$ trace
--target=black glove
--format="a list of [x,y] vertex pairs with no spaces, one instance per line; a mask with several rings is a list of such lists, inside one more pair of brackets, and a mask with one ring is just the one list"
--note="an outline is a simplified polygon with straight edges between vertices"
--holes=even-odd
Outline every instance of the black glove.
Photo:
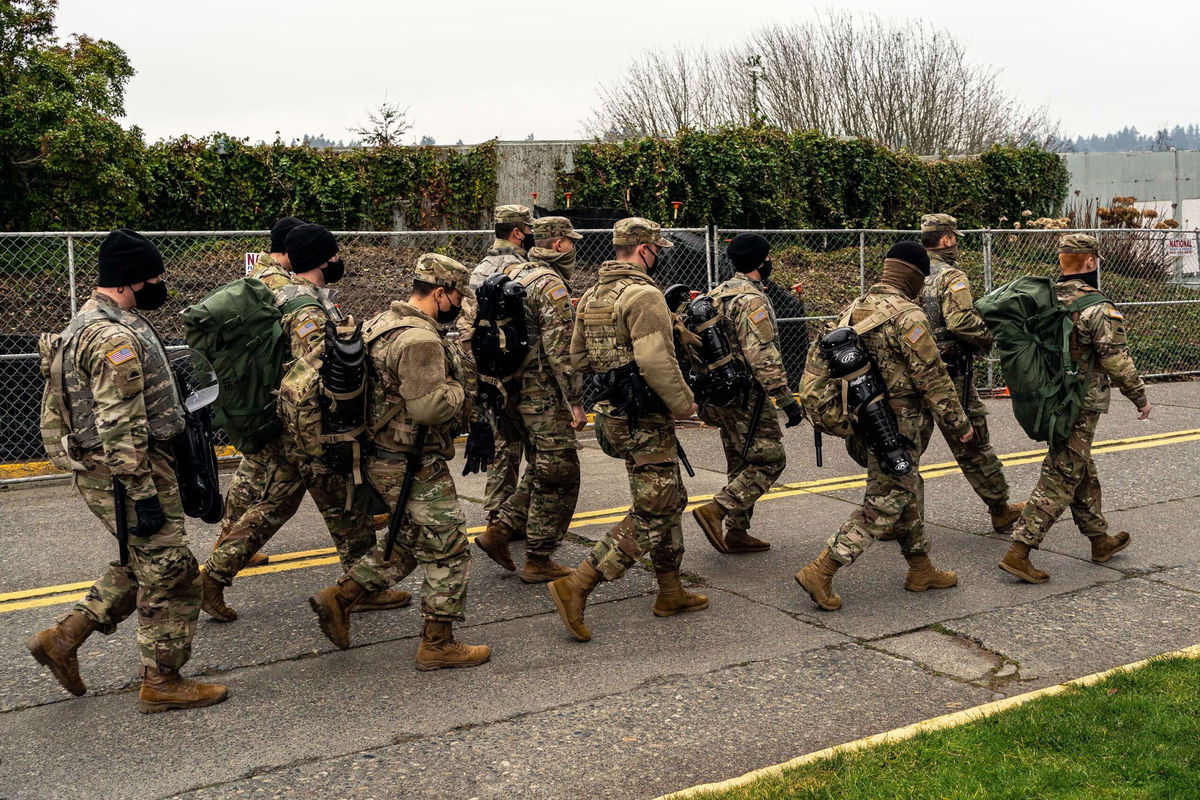
[[802,404],[797,401],[795,401],[783,407],[787,417],[786,428],[794,427],[798,425],[805,419],[805,415]]
[[138,523],[135,529],[130,532],[132,535],[144,538],[154,535],[166,524],[167,519],[158,497],[155,495],[148,498],[135,500],[134,504]]
[[479,420],[471,423],[465,450],[465,464],[462,475],[470,474],[485,471],[495,457],[495,440],[493,431],[490,424],[484,420]]

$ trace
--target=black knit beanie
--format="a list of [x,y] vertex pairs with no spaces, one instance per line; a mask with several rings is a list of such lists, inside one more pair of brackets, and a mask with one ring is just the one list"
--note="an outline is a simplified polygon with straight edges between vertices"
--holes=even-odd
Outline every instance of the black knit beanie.
[[288,234],[294,229],[304,224],[302,220],[292,216],[286,216],[277,221],[271,229],[270,253],[284,253]]
[[164,266],[162,255],[156,246],[141,234],[126,228],[111,231],[99,247],[99,277],[97,285],[101,287],[120,287],[135,284],[163,274]]
[[742,233],[735,236],[729,243],[727,247],[727,255],[730,261],[738,271],[744,273],[753,270],[763,264],[770,252],[770,243],[765,237],[757,233]]
[[927,251],[918,242],[910,241],[900,241],[893,245],[886,254],[885,259],[897,259],[907,262],[921,271],[923,275],[928,276],[930,271],[930,261]]
[[285,250],[294,272],[304,272],[319,267],[334,257],[338,251],[338,244],[333,234],[323,226],[315,224],[303,224],[292,229],[286,239]]

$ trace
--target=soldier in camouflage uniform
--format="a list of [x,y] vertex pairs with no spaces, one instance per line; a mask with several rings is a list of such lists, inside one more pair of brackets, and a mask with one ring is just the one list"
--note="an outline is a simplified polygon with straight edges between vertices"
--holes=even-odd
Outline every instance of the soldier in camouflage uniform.
[[[203,611],[222,623],[237,620],[237,612],[225,603],[223,592],[254,555],[297,511],[306,491],[313,498],[330,532],[344,568],[374,548],[376,538],[371,514],[344,510],[349,486],[347,478],[299,452],[287,431],[253,455],[244,455],[227,493],[219,543],[203,568]],[[252,274],[274,291],[276,305],[283,311],[282,326],[290,341],[290,358],[283,366],[284,375],[293,360],[323,346],[326,320],[342,321],[344,317],[336,304],[336,295],[324,287],[341,279],[344,269],[335,238],[324,226],[305,224],[293,228],[287,235],[285,246],[292,275],[273,259],[259,263]],[[389,589],[361,597],[355,612],[398,608],[411,603],[411,593]]]
[[[1138,420],[1149,419],[1152,407],[1147,398],[1145,385],[1127,349],[1127,337],[1123,315],[1112,302],[1101,302],[1077,313],[1070,339],[1070,356],[1088,383],[1082,409],[1064,446],[1050,449],[1043,462],[1038,481],[1011,534],[1012,544],[998,566],[1030,584],[1049,581],[1049,574],[1033,566],[1029,559],[1030,550],[1039,548],[1045,534],[1068,506],[1079,531],[1090,539],[1092,561],[1103,563],[1129,545],[1130,535],[1123,531],[1111,536],[1102,512],[1101,489],[1096,466],[1090,452],[1100,415],[1109,411],[1113,383],[1138,411]],[[1069,234],[1060,239],[1059,258],[1062,274],[1056,286],[1060,304],[1067,306],[1084,295],[1098,292],[1098,241],[1087,234]]]
[[[889,403],[896,417],[900,434],[913,442],[912,470],[901,477],[884,472],[874,454],[868,455],[866,492],[862,505],[830,540],[818,558],[794,575],[798,583],[821,608],[832,611],[841,607],[841,598],[832,591],[831,579],[838,568],[851,564],[877,540],[893,532],[909,565],[904,588],[912,592],[957,585],[956,573],[934,569],[928,555],[930,547],[923,530],[923,485],[918,462],[928,443],[935,419],[963,444],[973,439],[972,426],[941,360],[928,318],[914,301],[918,299],[930,267],[927,252],[915,242],[901,242],[893,246],[885,257],[882,280],[847,308],[839,325],[853,325],[860,331],[864,347],[874,356],[887,386]],[[822,376],[827,367],[823,359],[809,358],[805,373]]]
[[117,532],[113,482],[119,480],[126,492],[128,531],[129,564],[114,562],[67,616],[27,640],[27,648],[76,697],[86,692],[77,661],[77,649],[96,629],[107,635],[136,610],[138,617],[137,637],[143,678],[138,709],[147,713],[211,705],[227,698],[225,686],[197,683],[180,676],[179,669],[188,661],[200,606],[200,578],[196,560],[186,542],[184,519],[169,440],[184,430],[183,407],[166,351],[150,323],[138,311],[158,309],[167,297],[162,256],[152,243],[132,230],[112,231],[99,248],[99,286],[52,348],[49,338],[44,341],[43,436],[53,462],[74,472],[74,484],[88,506],[114,536]]
[[530,348],[526,368],[513,381],[502,413],[509,429],[519,432],[529,463],[514,493],[505,499],[475,543],[494,561],[509,571],[516,570],[508,545],[513,530],[527,530],[526,561],[519,575],[525,583],[546,582],[571,574],[571,569],[551,560],[564,535],[575,509],[579,491],[580,469],[575,432],[586,426],[581,380],[571,366],[570,352],[574,313],[567,285],[575,262],[575,240],[582,238],[565,217],[543,217],[532,223],[536,246],[529,251],[531,262],[507,266],[504,273],[526,288],[524,310]]
[[[495,208],[494,221],[495,240],[482,261],[471,272],[470,286],[473,290],[478,288],[487,277],[518,265],[529,263],[528,252],[534,245],[533,221],[531,209],[522,205],[502,205]],[[517,492],[523,451],[521,431],[512,427],[503,414],[492,419],[495,436],[495,456],[489,468],[485,488],[484,508],[488,515],[489,522],[495,520],[502,505]],[[458,334],[461,354],[465,357],[470,358],[470,337],[478,314],[474,298],[467,298],[463,304],[463,310],[455,326]],[[510,538],[524,538],[526,530],[522,527],[510,532]],[[472,384],[467,387],[473,396],[476,387]]]
[[420,471],[416,472],[407,506],[392,512],[407,515],[389,562],[380,548],[357,560],[335,584],[309,598],[323,633],[341,649],[349,647],[349,610],[365,593],[382,590],[420,566],[424,574],[421,609],[425,621],[415,663],[419,670],[475,666],[489,659],[490,648],[459,643],[453,638],[452,623],[463,620],[471,557],[465,522],[447,462],[454,454],[454,438],[462,429],[469,410],[457,358],[444,337],[444,327],[454,322],[464,298],[473,296],[465,266],[438,253],[420,256],[414,272],[413,294],[407,302],[398,301],[369,321],[363,330],[374,372],[368,427],[372,454],[367,463],[368,478],[391,507],[397,505],[406,471],[406,456],[416,446],[419,427],[426,429]]
[[651,277],[663,250],[673,245],[662,236],[660,225],[641,218],[618,220],[612,233],[616,259],[600,265],[597,283],[581,296],[570,349],[576,373],[599,375],[634,366],[654,397],[642,412],[636,426],[631,426],[628,415],[608,400],[596,404],[596,439],[606,454],[625,461],[633,502],[628,514],[601,539],[586,559],[569,575],[549,583],[549,590],[563,623],[577,640],[588,641],[591,635],[583,620],[587,597],[602,580],[615,581],[645,553],[649,553],[660,588],[652,612],[660,617],[708,608],[708,597],[684,591],[678,575],[684,549],[680,517],[688,499],[680,473],[673,418],[690,418],[697,410],[691,390],[684,380],[675,357],[672,318],[661,290]]
[[[785,469],[786,459],[778,416],[766,406],[754,430],[750,430],[753,400],[747,405],[713,406],[701,404],[700,419],[719,429],[727,464],[728,484],[709,501],[691,512],[714,548],[723,553],[744,553],[768,550],[771,544],[747,533],[756,500],[772,486]],[[804,418],[802,407],[791,392],[777,343],[778,333],[773,306],[761,287],[770,274],[769,243],[761,234],[743,233],[732,238],[726,252],[736,271],[733,277],[710,292],[717,310],[729,320],[737,336],[734,342],[757,384],[756,391],[766,392],[787,415],[787,427],[798,425]],[[747,436],[753,437],[745,461],[740,457]]]
[[976,353],[985,353],[992,346],[992,337],[983,320],[974,308],[974,301],[967,275],[956,266],[958,255],[958,238],[955,218],[946,214],[930,214],[922,217],[920,239],[930,258],[930,274],[925,281],[920,303],[932,326],[935,341],[956,390],[963,400],[975,434],[971,443],[965,445],[943,427],[942,434],[972,489],[987,504],[994,529],[998,532],[1008,530],[1020,515],[1023,504],[1009,504],[1009,489],[1001,463],[992,446],[988,432],[985,408],[974,385],[964,387],[966,361]]

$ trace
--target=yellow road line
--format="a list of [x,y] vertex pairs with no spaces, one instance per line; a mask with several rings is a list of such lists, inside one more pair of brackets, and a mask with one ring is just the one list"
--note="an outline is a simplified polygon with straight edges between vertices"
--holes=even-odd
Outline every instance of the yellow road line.
[[1141,669],[1156,659],[1175,657],[1200,658],[1200,644],[1166,653],[1034,691],[918,722],[913,724],[809,753],[784,762],[749,772],[730,780],[699,785],[661,796],[655,800],[680,800],[706,793],[726,791],[747,785],[761,778],[777,775],[788,769],[827,759],[841,753],[857,751],[888,743],[903,741],[925,732],[959,726],[1041,698],[1060,694],[1071,688],[1093,685],[1117,674]]
[[[65,596],[64,593],[87,589],[92,582],[82,582],[17,591],[0,595],[0,613],[22,609],[77,601],[80,595]],[[838,476],[775,486],[760,498],[761,502],[808,494],[816,494],[865,487],[867,475]],[[1094,455],[1155,447],[1200,440],[1200,428],[1096,442],[1091,450]],[[335,548],[328,547],[270,556],[273,562],[265,566],[244,569],[239,576],[252,576],[336,563]],[[599,525],[615,524],[623,519],[628,510],[627,505],[576,513],[569,525],[569,530]],[[1046,449],[1015,452],[999,457],[1005,466],[1035,463],[1043,459]],[[925,479],[960,473],[956,461],[924,466],[920,472]],[[688,510],[711,500],[712,494],[690,495]],[[474,526],[467,529],[469,535],[484,532],[486,526]]]

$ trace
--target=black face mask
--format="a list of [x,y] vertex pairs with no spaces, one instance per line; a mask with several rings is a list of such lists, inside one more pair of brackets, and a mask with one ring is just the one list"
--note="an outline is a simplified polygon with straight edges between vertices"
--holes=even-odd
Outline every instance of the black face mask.
[[1067,275],[1060,275],[1058,282],[1073,280],[1079,280],[1095,289],[1099,290],[1098,270],[1093,270],[1089,272]]
[[660,272],[661,267],[663,267],[666,261],[666,250],[659,248],[656,254],[652,265],[646,268],[647,275],[651,277]]
[[145,310],[149,311],[159,309],[165,302],[167,298],[167,289],[165,281],[154,283],[146,282],[142,289],[133,291],[136,307],[140,310]]
[[[436,321],[442,325],[448,325],[454,322],[459,315],[462,309],[461,305],[454,305],[451,301],[450,308],[444,311],[440,307],[440,303],[436,316]],[[450,302],[448,296],[446,301]]]
[[527,252],[531,250],[535,245],[535,238],[532,232],[523,234],[522,244],[522,248]]
[[329,284],[335,283],[341,279],[344,275],[345,269],[343,260],[339,258],[338,260],[329,262],[321,268],[326,283]]
[[770,259],[766,259],[758,269],[758,271],[760,282],[767,282],[773,269],[773,265]]

